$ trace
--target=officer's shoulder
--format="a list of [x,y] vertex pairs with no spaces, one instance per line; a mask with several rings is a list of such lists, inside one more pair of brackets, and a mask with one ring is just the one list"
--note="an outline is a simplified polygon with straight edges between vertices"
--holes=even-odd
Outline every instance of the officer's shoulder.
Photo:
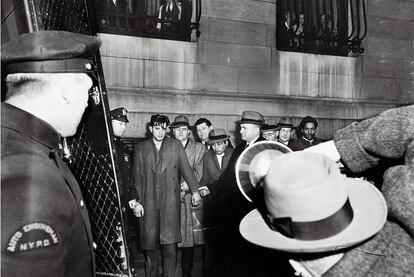
[[13,153],[6,155],[2,155],[2,188],[12,180],[19,180],[19,183],[30,185],[32,182],[41,184],[44,187],[54,186],[58,182],[64,182],[64,180],[53,160],[46,154],[33,151],[24,151],[17,153]]
[[[68,207],[72,207],[71,196],[71,192],[59,170],[51,159],[47,159],[37,153],[19,153],[2,157],[2,201],[6,204],[14,199],[19,199],[20,202],[18,208],[26,210],[35,216],[38,212],[43,215],[57,212],[71,216],[73,211]],[[43,209],[49,210],[44,213]]]

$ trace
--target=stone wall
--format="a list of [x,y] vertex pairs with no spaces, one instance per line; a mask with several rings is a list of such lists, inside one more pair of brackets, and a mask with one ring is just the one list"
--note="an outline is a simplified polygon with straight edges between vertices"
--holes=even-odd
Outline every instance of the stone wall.
[[318,132],[320,138],[330,138],[335,130],[353,121],[370,116],[388,108],[414,102],[414,1],[366,0],[367,8],[368,34],[362,43],[366,50],[360,57],[341,57],[276,51],[276,0],[204,0],[201,22],[201,36],[198,42],[182,42],[104,34],[99,35],[104,41],[101,52],[110,104],[112,108],[124,105],[130,112],[131,122],[126,137],[143,137],[151,114],[164,113],[172,117],[181,113],[188,115],[192,123],[200,116],[210,118],[214,125],[228,129],[237,141],[237,131],[234,121],[239,119],[242,110],[254,110],[262,112],[270,123],[274,123],[282,116],[290,117],[297,123],[304,115],[312,115],[321,122]]

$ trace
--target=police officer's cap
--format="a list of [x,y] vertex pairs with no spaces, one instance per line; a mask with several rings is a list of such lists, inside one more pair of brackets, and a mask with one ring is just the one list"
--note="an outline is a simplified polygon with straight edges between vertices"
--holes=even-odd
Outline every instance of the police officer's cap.
[[74,33],[62,31],[39,31],[21,35],[14,39],[2,45],[1,58],[6,70],[6,74],[17,73],[90,73],[94,72],[95,68],[93,56],[99,48],[101,44],[101,40],[95,37]]
[[123,107],[115,109],[110,112],[111,118],[111,119],[121,121],[128,123],[129,121],[127,117],[127,115],[128,111],[124,108]]

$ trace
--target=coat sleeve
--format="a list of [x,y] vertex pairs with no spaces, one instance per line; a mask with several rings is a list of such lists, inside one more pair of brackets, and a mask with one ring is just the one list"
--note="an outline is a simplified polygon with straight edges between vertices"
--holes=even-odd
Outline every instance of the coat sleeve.
[[142,156],[139,148],[140,146],[139,144],[135,144],[134,147],[133,164],[132,168],[132,172],[134,180],[135,187],[137,194],[137,201],[140,202],[143,200],[139,197],[142,197],[143,185],[143,177]]
[[[342,160],[353,172],[361,172],[377,165],[381,158],[401,158],[405,155],[405,160],[408,161],[413,158],[413,152],[414,118],[414,105],[411,105],[386,111],[372,118],[353,124],[335,132],[334,137],[334,141]],[[407,151],[409,147],[411,151]]]
[[210,183],[211,179],[210,173],[208,169],[208,162],[206,152],[203,157],[203,168],[202,177],[200,181],[200,187],[205,186],[206,186]]
[[187,183],[192,193],[198,192],[199,184],[193,171],[193,170],[190,165],[185,151],[183,146],[182,146],[180,142],[178,142],[177,145],[178,163],[180,172],[184,179]]
[[[133,200],[134,199],[138,201],[139,201],[139,195],[138,193],[135,185],[134,170],[133,163],[134,158],[130,164],[131,165],[130,170],[128,173],[129,175],[130,173],[131,181],[126,184],[128,193],[129,193],[129,200]],[[129,154],[129,156],[133,158],[133,153],[128,150]]]
[[206,153],[205,147],[201,145],[197,145],[196,149],[196,153],[193,169],[197,180],[199,183],[203,175],[203,158],[205,151]]

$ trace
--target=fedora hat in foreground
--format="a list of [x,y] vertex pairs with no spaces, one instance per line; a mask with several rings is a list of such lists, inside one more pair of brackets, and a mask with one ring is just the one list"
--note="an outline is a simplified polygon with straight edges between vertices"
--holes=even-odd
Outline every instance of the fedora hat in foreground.
[[240,223],[240,232],[245,239],[256,245],[288,252],[311,253],[335,251],[361,243],[379,232],[385,223],[387,215],[387,206],[382,194],[371,184],[362,180],[347,178],[341,174],[335,162],[325,155],[306,152],[294,152],[276,157],[272,162],[265,179],[264,186],[264,210],[255,209],[246,215]]
[[221,128],[217,128],[219,129],[214,129],[210,131],[209,135],[209,139],[207,142],[207,143],[212,144],[217,143],[215,142],[226,141],[230,138],[230,136],[226,134],[225,130]]
[[258,188],[263,186],[263,182],[269,168],[274,158],[283,154],[292,152],[292,150],[283,144],[278,142],[270,141],[261,141],[251,145],[242,152],[236,163],[235,171],[237,184],[242,194],[248,201],[253,202],[256,190]]
[[242,114],[241,120],[234,122],[237,124],[247,124],[247,123],[251,124],[255,124],[260,125],[260,126],[265,125],[265,121],[264,117],[261,113],[254,111],[243,111]]

